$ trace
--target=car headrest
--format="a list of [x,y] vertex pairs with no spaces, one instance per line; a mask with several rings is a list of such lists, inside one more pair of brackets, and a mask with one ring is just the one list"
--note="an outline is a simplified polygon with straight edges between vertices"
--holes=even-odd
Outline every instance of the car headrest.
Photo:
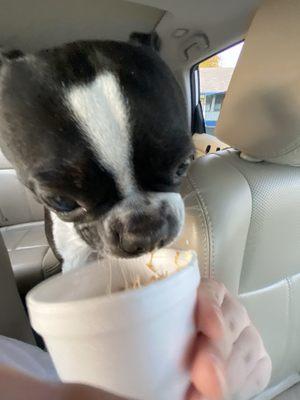
[[224,142],[242,151],[246,157],[287,165],[300,166],[300,4],[300,0],[266,0],[256,14],[248,32],[243,49],[223,104],[216,132],[217,136]]

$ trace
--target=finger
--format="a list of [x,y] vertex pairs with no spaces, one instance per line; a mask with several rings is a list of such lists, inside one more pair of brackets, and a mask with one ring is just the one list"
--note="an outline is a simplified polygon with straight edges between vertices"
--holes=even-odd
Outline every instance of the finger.
[[212,279],[202,279],[200,284],[199,291],[203,295],[207,295],[205,296],[210,297],[218,304],[216,305],[221,306],[222,303],[225,295],[227,293],[227,289],[225,288],[224,284]]
[[198,392],[194,387],[191,387],[188,392],[187,397],[186,395],[186,400],[208,400],[207,398],[203,397],[203,395]]
[[245,382],[247,377],[255,367],[258,361],[266,355],[262,340],[256,329],[252,325],[244,329],[244,330],[234,344],[232,352],[227,362],[227,381],[229,389],[231,393],[236,393]]
[[183,363],[184,367],[188,370],[191,370],[192,366],[194,362],[195,355],[197,354],[198,346],[199,336],[197,333],[196,335],[192,337],[190,341],[187,345],[186,351],[183,359]]
[[40,380],[23,373],[22,371],[0,364],[0,377],[1,399],[12,400],[18,400],[26,398],[26,394],[30,400],[43,400],[56,399],[60,398],[61,389],[61,385],[57,383],[52,383]]
[[[217,282],[213,280],[204,280],[199,288],[197,316],[197,324],[199,331],[208,336],[222,354],[224,359],[228,358],[232,350],[232,346],[233,342],[231,329],[232,327],[232,321],[229,321],[234,313],[240,314],[240,309],[244,310],[243,306],[232,297],[223,284]],[[222,305],[226,302],[225,307]]]
[[225,289],[223,285],[211,280],[206,280],[201,283],[198,294],[198,300],[196,314],[196,322],[198,330],[208,337],[217,340],[223,336],[225,327],[224,324],[222,312],[220,306],[222,303],[225,293]]
[[189,398],[189,400],[208,400],[208,399],[202,396],[202,395],[195,392],[192,396],[192,397]]
[[237,340],[243,330],[250,324],[250,320],[247,312],[244,306],[233,296],[227,292],[224,298],[221,308],[225,327],[226,333],[230,339],[232,344]]
[[221,308],[222,317],[223,321],[223,333],[218,340],[216,340],[214,344],[219,350],[222,354],[224,359],[228,359],[232,351],[233,345],[242,332],[250,323],[249,317],[247,312],[244,306],[233,296],[227,291],[226,291]]
[[226,392],[225,371],[223,361],[217,349],[212,346],[208,338],[203,336],[199,339],[197,352],[191,372],[191,379],[197,391],[202,394],[202,396],[212,400],[220,400],[225,396]]
[[264,390],[267,386],[270,380],[272,368],[270,357],[267,355],[260,360],[256,365],[253,371],[248,376],[239,393],[237,393],[237,400],[247,400],[251,398]]

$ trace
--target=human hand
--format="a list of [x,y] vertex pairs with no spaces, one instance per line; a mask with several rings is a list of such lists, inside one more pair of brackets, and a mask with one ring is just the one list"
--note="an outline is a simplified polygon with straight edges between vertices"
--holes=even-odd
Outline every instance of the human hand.
[[9,400],[24,400],[24,398],[32,400],[112,400],[127,400],[120,397],[86,385],[76,384],[53,383],[39,380],[31,377],[9,367],[0,364],[0,388],[1,398]]
[[270,380],[272,366],[270,358],[266,351],[261,337],[249,318],[247,311],[239,301],[227,291],[224,285],[212,280],[203,280],[199,288],[196,320],[198,333],[191,363],[191,374],[192,386],[187,396],[188,400],[220,400],[224,399],[247,400],[264,389]]

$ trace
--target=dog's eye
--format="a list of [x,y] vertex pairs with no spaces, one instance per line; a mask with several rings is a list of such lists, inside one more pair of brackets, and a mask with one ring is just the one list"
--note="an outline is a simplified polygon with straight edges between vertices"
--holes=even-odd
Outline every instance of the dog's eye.
[[70,212],[80,207],[78,203],[75,201],[67,197],[57,196],[53,196],[51,197],[47,197],[45,200],[48,205],[55,210],[59,212]]
[[188,158],[188,159],[181,163],[178,167],[176,171],[176,177],[177,179],[182,177],[185,176],[186,176],[187,170],[191,162],[191,158]]

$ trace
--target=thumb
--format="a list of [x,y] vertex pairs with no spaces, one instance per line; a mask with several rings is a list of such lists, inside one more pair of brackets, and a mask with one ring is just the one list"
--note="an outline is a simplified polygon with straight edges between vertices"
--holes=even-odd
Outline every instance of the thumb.
[[194,387],[191,387],[189,390],[188,394],[186,398],[186,400],[208,400],[207,398],[203,397],[203,395],[198,392]]
[[198,393],[202,393],[203,399],[212,400],[221,400],[226,397],[227,387],[226,389],[225,370],[223,360],[216,348],[212,346],[209,340],[204,336],[199,336],[198,343],[197,353],[192,367],[191,374],[192,382]]

